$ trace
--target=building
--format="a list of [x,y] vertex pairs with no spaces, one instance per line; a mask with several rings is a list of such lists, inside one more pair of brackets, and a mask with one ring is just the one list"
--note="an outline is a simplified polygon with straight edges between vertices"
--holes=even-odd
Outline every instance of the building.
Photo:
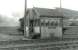
[[[31,37],[35,38],[35,37],[39,38],[46,38],[57,37],[62,38],[62,18],[61,13],[57,11],[52,9],[40,8],[31,8],[33,9],[28,9],[27,12],[27,14],[25,18],[25,29],[26,27],[25,32],[26,37],[30,37],[31,39]],[[32,36],[36,36],[34,37]]]

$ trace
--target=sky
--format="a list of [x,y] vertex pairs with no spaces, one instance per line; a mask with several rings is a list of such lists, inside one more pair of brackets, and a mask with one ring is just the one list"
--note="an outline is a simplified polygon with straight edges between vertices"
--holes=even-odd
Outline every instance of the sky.
[[16,14],[20,14],[20,17],[22,13],[23,15],[24,7],[24,0],[0,0],[0,14],[5,15],[8,17],[12,17],[16,15]]
[[24,13],[24,7],[25,3],[24,0],[0,0],[0,26],[18,26],[19,24],[18,18],[19,19],[21,17],[23,17]]
[[[60,6],[59,2],[60,4],[60,0],[27,0],[27,6],[28,8],[37,7],[50,8],[59,7]],[[30,3],[31,3],[31,4],[30,5]]]
[[[13,16],[18,17],[22,17],[24,14],[24,8],[25,0],[0,0],[0,14],[5,15],[9,17],[15,17]],[[60,0],[27,0],[27,8],[37,7],[46,8],[51,8],[51,9],[56,7],[60,7]],[[78,5],[77,7],[78,3],[78,0],[61,0],[62,4],[62,8],[72,9],[73,10],[77,10],[78,12]]]
[[[37,7],[50,8],[60,7],[60,0],[27,0],[28,3],[27,4],[28,8],[32,8],[33,6]],[[78,3],[78,0],[61,0],[61,4],[62,8],[72,9],[73,10],[77,10],[78,12],[78,5],[77,7]]]
[[[25,0],[0,0],[0,15],[2,15],[4,16],[2,17],[6,17],[10,19],[9,21],[12,20],[17,23],[19,22],[17,21],[19,18],[24,16]],[[58,7],[60,7],[60,0],[27,0],[27,8],[37,7],[44,8],[48,8],[52,9]],[[78,0],[61,0],[61,2],[62,6],[61,4],[62,8],[72,9],[73,10],[77,10],[78,12],[78,5],[77,7],[78,3]],[[12,23],[11,21],[11,25],[14,25]],[[0,16],[0,17],[1,17],[2,16]],[[5,19],[4,18],[4,20],[5,20]],[[7,18],[7,20],[8,20],[8,19]]]

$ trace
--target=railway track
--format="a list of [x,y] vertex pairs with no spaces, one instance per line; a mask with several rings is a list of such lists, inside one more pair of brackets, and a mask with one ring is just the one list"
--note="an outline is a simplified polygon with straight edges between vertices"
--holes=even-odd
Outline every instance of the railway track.
[[[7,45],[6,43],[4,43],[5,42],[6,41],[2,42],[1,43],[0,42],[1,46],[0,44],[0,50],[45,50],[43,49],[48,50],[52,49],[56,50],[54,49],[58,50],[66,48],[66,49],[70,47],[78,47],[78,40],[72,40],[74,41],[71,40],[69,41],[57,41],[53,42],[55,41],[46,42],[42,42],[34,43],[36,42],[30,43],[19,43],[20,41],[17,43],[16,43],[13,41],[9,41]],[[3,44],[1,44],[3,42],[4,44]],[[9,44],[9,42],[10,42],[10,43]],[[12,42],[12,43],[11,44],[11,42]]]

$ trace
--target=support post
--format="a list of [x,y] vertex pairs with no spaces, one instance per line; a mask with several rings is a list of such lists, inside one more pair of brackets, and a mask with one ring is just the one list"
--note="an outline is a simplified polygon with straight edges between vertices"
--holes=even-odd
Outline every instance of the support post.
[[24,37],[26,37],[26,14],[27,4],[27,0],[25,0],[25,6],[24,17]]

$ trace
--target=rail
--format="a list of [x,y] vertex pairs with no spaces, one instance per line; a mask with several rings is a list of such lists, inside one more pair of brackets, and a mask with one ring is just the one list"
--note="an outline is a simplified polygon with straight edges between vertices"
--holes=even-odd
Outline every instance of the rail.
[[29,50],[34,49],[43,49],[43,48],[47,49],[58,48],[62,48],[60,49],[64,48],[73,47],[78,47],[78,40],[70,41],[72,40],[68,41],[62,41],[50,42],[41,43],[37,43],[25,44],[14,44],[4,45],[0,45],[0,49],[3,50],[1,49],[6,50],[4,49],[9,50],[10,49],[11,50],[16,49],[20,50],[21,48],[21,50],[26,49],[31,49]]

